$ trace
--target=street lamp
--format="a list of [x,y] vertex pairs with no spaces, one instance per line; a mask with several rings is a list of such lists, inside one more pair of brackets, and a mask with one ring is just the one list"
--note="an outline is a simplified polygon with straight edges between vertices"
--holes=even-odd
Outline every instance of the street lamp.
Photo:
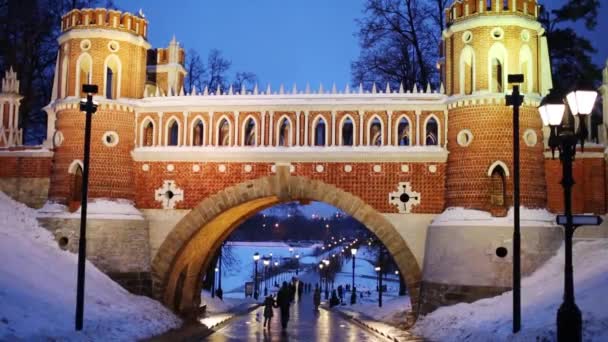
[[81,199],[81,212],[80,231],[78,255],[77,278],[77,290],[76,307],[75,328],[78,332],[83,329],[84,309],[85,268],[86,256],[86,223],[87,213],[88,191],[89,162],[90,156],[90,148],[91,130],[92,114],[96,112],[97,108],[97,103],[93,101],[93,95],[99,91],[97,85],[92,85],[86,84],[82,86],[82,91],[87,94],[86,100],[81,100],[80,105],[80,110],[86,112],[85,121],[84,153],[83,164],[82,192]]
[[329,290],[328,286],[329,280],[329,266],[330,262],[328,259],[324,259],[323,262],[325,265],[325,298],[326,300],[329,299]]
[[296,261],[296,276],[298,275],[299,271],[299,261],[300,255],[298,254],[295,255]]
[[223,246],[223,242],[221,246],[220,245],[218,272],[218,287],[216,291],[216,293],[217,297],[221,300],[223,300],[223,292],[221,282],[222,284],[222,252]]
[[377,283],[378,289],[378,296],[379,303],[378,301],[379,307],[382,307],[382,283],[381,268],[380,266],[376,266],[375,269],[378,275]]
[[280,262],[276,261],[274,263],[275,271],[274,278],[274,282],[275,286],[277,284],[277,280],[276,279],[279,273],[279,269],[278,267],[279,263]]
[[216,266],[214,269],[214,276],[212,280],[212,282],[211,297],[214,298],[215,296],[215,286],[218,270],[218,269]]
[[319,280],[320,286],[320,291],[322,291],[323,283],[323,272],[324,264],[321,262],[319,265],[319,274],[320,282]]
[[268,288],[267,269],[270,262],[268,258],[264,258],[263,260],[264,270],[264,287],[265,285],[264,292],[264,293],[265,298],[268,294]]
[[352,286],[351,301],[351,305],[356,304],[356,298],[355,279],[355,262],[357,250],[357,248],[351,248],[352,262]]
[[582,314],[575,302],[573,281],[572,244],[573,235],[576,228],[573,223],[572,206],[572,188],[575,183],[573,177],[573,162],[576,152],[577,140],[580,140],[581,146],[584,150],[584,141],[587,137],[586,116],[591,113],[598,93],[591,87],[583,87],[568,94],[566,100],[572,114],[580,118],[579,129],[575,135],[572,125],[561,125],[565,108],[564,101],[553,93],[544,98],[539,108],[539,112],[544,125],[548,125],[552,128],[549,144],[553,151],[557,148],[560,153],[560,160],[562,164],[562,185],[564,193],[564,213],[566,217],[566,223],[564,227],[565,250],[564,291],[563,302],[558,310],[557,317],[557,335],[558,341],[582,341]]
[[258,278],[258,262],[260,258],[260,256],[258,252],[255,252],[253,256],[254,264],[255,264],[254,281],[254,298],[256,301],[259,297]]

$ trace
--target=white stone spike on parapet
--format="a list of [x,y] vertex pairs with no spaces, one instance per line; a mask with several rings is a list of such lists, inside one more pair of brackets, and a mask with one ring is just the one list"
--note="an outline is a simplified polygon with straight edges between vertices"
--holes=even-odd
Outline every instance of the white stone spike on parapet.
[[155,96],[156,97],[160,97],[160,94],[159,87],[156,87]]
[[280,84],[279,94],[284,95],[285,91],[284,90],[284,85],[282,84]]
[[266,91],[266,95],[271,95],[271,86],[269,82],[267,85]]
[[221,92],[221,88],[219,84],[218,85],[215,93],[216,97],[217,95],[221,95],[222,94]]
[[185,96],[183,85],[180,90],[179,96]]
[[399,89],[399,93],[402,94],[404,93],[404,89],[403,84],[401,81]]
[[430,94],[432,91],[430,83],[427,82],[427,86],[426,91],[427,94]]
[[418,90],[417,83],[414,83],[414,87],[413,88],[412,93],[418,93]]
[[334,94],[338,93],[337,92],[337,90],[335,82],[332,84],[332,86],[331,93]]
[[319,94],[323,94],[324,92],[324,88],[322,83],[321,82],[319,88],[318,92]]
[[207,96],[209,95],[209,91],[208,86],[205,86],[203,94],[203,96]]
[[348,83],[347,83],[345,87],[344,93],[346,94],[350,94],[350,87]]
[[391,92],[390,84],[391,83],[387,82],[386,89],[386,94],[390,94]]
[[240,95],[246,95],[247,93],[247,91],[244,85],[244,83],[242,83],[241,86],[240,91]]
[[195,96],[199,95],[197,93],[196,87],[197,86],[193,85],[191,91],[190,96]]
[[228,95],[232,95],[234,94],[233,90],[233,86],[231,85],[230,84]]
[[445,90],[443,82],[442,82],[440,86],[440,91],[439,89],[440,94],[445,94]]
[[254,95],[258,95],[259,94],[259,90],[257,82],[254,87],[253,93]]
[[375,82],[373,82],[372,87],[372,94],[376,94],[377,92],[376,86]]
[[297,89],[297,85],[298,84],[294,83],[292,89],[292,94],[295,95],[296,95],[298,90]]
[[145,90],[144,91],[144,98],[150,97],[149,96],[149,92]]
[[306,83],[305,94],[310,94],[311,92],[310,84],[308,82]]
[[361,82],[359,85],[358,93],[360,94],[363,94],[363,86]]

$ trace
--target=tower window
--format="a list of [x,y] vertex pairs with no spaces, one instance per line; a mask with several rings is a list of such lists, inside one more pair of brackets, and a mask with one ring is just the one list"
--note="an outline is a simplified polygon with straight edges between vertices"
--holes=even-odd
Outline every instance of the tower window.
[[120,80],[120,62],[116,55],[111,55],[106,59],[105,82],[105,94],[106,98],[111,99],[115,99],[119,97],[118,89]]
[[369,130],[369,145],[377,146],[381,146],[383,141],[382,140],[382,127],[380,119],[376,116],[372,121]]
[[326,126],[325,122],[322,118],[317,121],[314,132],[315,136],[314,137],[314,145],[317,146],[325,146],[326,144]]
[[506,178],[504,169],[499,165],[497,165],[492,172],[491,176],[490,197],[490,202],[491,206],[496,207],[501,207],[506,205]]
[[114,98],[113,89],[114,89],[113,85],[114,79],[112,69],[108,68],[106,70],[106,96],[109,100]]
[[291,130],[290,122],[287,118],[283,118],[280,122],[279,126],[278,137],[278,146],[290,146]]
[[410,127],[409,122],[406,117],[402,117],[398,122],[397,143],[398,146],[409,146],[410,144]]
[[492,58],[492,92],[503,92],[503,66],[500,60],[496,58]]
[[252,119],[254,118],[250,118],[246,121],[245,126],[245,132],[243,145],[248,146],[255,146],[256,144],[256,129],[255,121]]
[[169,126],[168,139],[168,145],[171,146],[177,146],[179,141],[179,125],[177,121],[173,121]]
[[353,146],[353,141],[354,127],[353,122],[350,117],[347,117],[344,121],[342,125],[342,145],[345,146]]
[[218,146],[229,146],[230,142],[230,124],[229,122],[225,117],[220,123],[218,130]]
[[199,119],[195,124],[193,128],[193,146],[203,146],[204,142],[204,125],[203,121]]
[[427,122],[426,124],[425,131],[425,145],[430,146],[435,146],[439,144],[438,135],[438,124],[435,118],[431,117]]
[[154,136],[154,126],[152,122],[151,121],[145,126],[144,130],[143,139],[143,146],[150,147],[148,146],[153,146]]

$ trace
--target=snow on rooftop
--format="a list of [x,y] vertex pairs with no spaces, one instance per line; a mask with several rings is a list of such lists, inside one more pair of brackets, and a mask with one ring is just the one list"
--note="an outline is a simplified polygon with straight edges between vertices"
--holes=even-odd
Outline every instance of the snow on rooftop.
[[159,334],[180,324],[180,320],[158,302],[146,297],[132,295],[113,281],[88,261],[86,267],[86,275],[84,328],[82,332],[74,332],[74,317],[76,289],[77,256],[71,252],[60,250],[51,233],[38,225],[36,211],[12,200],[0,191],[0,286],[0,341],[42,340],[81,341],[85,340],[108,341],[131,341]]
[[[458,207],[450,207],[434,219],[431,224],[441,226],[479,225],[500,226],[513,226],[514,207],[510,208],[506,217],[493,217],[489,212]],[[520,220],[522,226],[529,225],[536,225],[555,226],[556,215],[551,213],[545,209],[532,209],[520,207]]]

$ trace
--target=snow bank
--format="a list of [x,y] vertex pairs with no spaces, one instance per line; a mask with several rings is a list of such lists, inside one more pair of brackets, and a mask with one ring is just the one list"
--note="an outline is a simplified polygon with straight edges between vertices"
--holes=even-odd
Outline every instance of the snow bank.
[[50,232],[40,227],[36,219],[36,211],[14,201],[0,191],[0,275],[0,340],[93,340],[122,341],[139,339],[158,334],[180,325],[180,320],[159,303],[146,297],[136,296],[129,293],[88,262],[86,268],[85,315],[84,330],[78,333],[74,331],[74,319],[76,287],[77,255],[59,249]]
[[[422,318],[416,324],[414,332],[434,341],[473,341],[510,340],[515,341],[554,340],[556,336],[556,313],[562,301],[564,265],[564,247],[556,255],[532,275],[522,280],[522,331],[516,335],[511,334],[512,320],[512,291],[496,297],[482,300],[469,304],[460,304],[441,308]],[[608,341],[608,297],[606,293],[608,286],[608,239],[590,242],[577,242],[574,247],[574,270],[576,302],[583,315],[584,341]]]
[[[444,226],[448,225],[452,226],[467,225],[480,225],[503,226],[513,226],[514,208],[510,208],[506,217],[492,217],[489,212],[458,207],[451,207],[446,209],[443,213],[433,219],[432,224]],[[532,209],[521,207],[520,212],[521,226],[534,225],[555,226],[556,215],[549,212],[545,209]]]
[[[92,199],[87,206],[87,218],[92,219],[125,219],[142,220],[144,219],[140,211],[134,207],[133,203],[130,201],[122,199],[113,200],[105,199]],[[81,208],[79,207],[74,213],[70,213],[65,205],[52,202],[47,202],[42,208],[38,209],[38,217],[49,217],[72,218],[80,219],[81,214]]]

